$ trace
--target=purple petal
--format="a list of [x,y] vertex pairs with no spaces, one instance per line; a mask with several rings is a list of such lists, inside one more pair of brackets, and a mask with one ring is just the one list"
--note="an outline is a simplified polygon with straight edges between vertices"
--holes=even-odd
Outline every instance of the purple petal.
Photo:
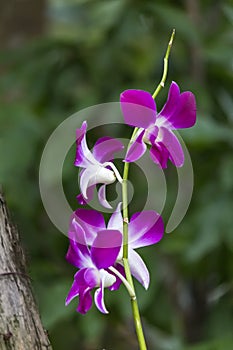
[[129,242],[130,248],[137,248],[154,244],[160,241],[163,236],[164,230],[164,225],[161,216],[156,212],[151,210],[149,211],[144,211],[140,213],[135,213],[132,217],[128,226]]
[[192,127],[196,121],[196,104],[195,97],[192,93],[188,91],[181,94],[180,93],[178,85],[174,82],[172,82],[169,92],[168,99],[162,110],[159,114],[157,118],[157,123],[166,127],[175,129]]
[[86,269],[82,269],[77,272],[74,277],[74,281],[68,294],[66,300],[65,305],[68,305],[72,299],[73,299],[80,294],[79,293],[80,289],[84,289],[86,287],[85,284],[84,276],[87,269],[85,268]]
[[100,204],[104,207],[108,209],[112,209],[112,207],[109,203],[106,198],[106,185],[102,185],[99,189],[98,193],[98,197]]
[[[109,269],[108,272],[109,273],[116,277],[116,282],[109,287],[107,288],[111,291],[118,290],[120,286],[122,283],[121,279],[111,271]],[[119,271],[123,277],[127,277],[125,275],[124,267],[122,265],[118,264],[116,264],[115,269]]]
[[130,270],[133,276],[143,285],[145,289],[148,289],[150,278],[148,270],[144,262],[138,253],[133,250],[134,249],[129,249],[128,252],[128,256],[129,260]]
[[93,154],[96,159],[101,163],[103,163],[111,160],[114,159],[114,154],[117,152],[121,151],[124,147],[124,145],[118,140],[113,138],[107,137],[103,137],[99,139],[98,139],[93,148]]
[[96,185],[94,185],[89,187],[88,186],[86,193],[87,198],[85,199],[83,195],[81,194],[77,195],[76,198],[79,204],[84,205],[85,205],[90,202],[93,198],[94,196],[94,192]]
[[90,254],[89,250],[87,246],[85,233],[83,229],[76,219],[75,215],[74,213],[71,217],[71,218],[68,235],[70,240],[70,244],[66,256],[66,260],[73,265],[79,268],[85,267],[86,260],[90,260]]
[[92,297],[90,293],[91,289],[89,287],[83,290],[80,290],[79,297],[79,304],[77,308],[77,311],[82,314],[86,314],[89,311],[92,306]]
[[125,123],[132,126],[141,127],[145,129],[151,125],[155,123],[156,117],[156,106],[155,102],[152,97],[152,96],[149,92],[141,90],[127,90],[122,92],[120,96],[121,109],[124,117]]
[[144,129],[137,137],[134,142],[133,142],[126,155],[125,162],[134,162],[140,158],[145,152],[147,148],[146,144],[144,143],[143,138],[145,131]]
[[86,241],[88,245],[92,244],[97,234],[97,232],[106,229],[106,227],[103,215],[99,212],[94,210],[89,210],[81,208],[80,208],[75,211],[75,213],[76,221],[79,223],[85,232]]
[[104,300],[104,284],[105,276],[104,276],[101,281],[100,288],[99,288],[96,290],[94,295],[95,303],[100,312],[107,314],[108,312],[105,305]]
[[84,121],[81,127],[81,128],[76,130],[76,155],[74,163],[75,166],[86,167],[87,167],[92,164],[96,164],[97,162],[94,158],[92,154],[87,146],[86,139],[86,135],[87,125],[86,121]]
[[167,168],[167,164],[169,157],[169,153],[165,146],[160,142],[157,142],[151,147],[150,151],[150,155],[154,163],[156,163],[161,169]]
[[65,303],[66,307],[70,302],[72,300],[77,296],[79,295],[79,287],[78,283],[74,280],[74,281],[71,287],[66,299]]
[[179,100],[179,104],[176,111],[174,111],[173,115],[169,118],[169,122],[173,125],[173,127],[177,129],[180,128],[187,128],[191,127],[195,124],[196,120],[196,103],[194,93],[186,91],[188,92],[183,92],[180,96]]
[[111,216],[108,223],[107,228],[110,229],[117,230],[121,232],[123,232],[123,220],[121,212],[122,203],[120,202],[117,206],[116,210],[115,211]]
[[87,128],[87,123],[85,120],[82,124],[81,128],[77,129],[76,130],[76,142],[78,146],[80,144],[82,140],[84,135],[86,134]]
[[93,262],[98,269],[102,269],[107,268],[115,263],[115,262],[120,250],[122,242],[122,235],[119,231],[115,230],[103,230],[98,232],[97,236],[95,239],[91,248],[91,257]]
[[[76,211],[71,215],[69,228],[68,232],[68,236],[70,240],[74,241],[78,244],[80,244],[86,248],[84,249],[87,249],[86,236],[85,230],[80,223],[76,214],[77,211]],[[85,253],[88,251],[86,250],[82,251]]]
[[84,279],[87,286],[93,289],[94,287],[98,286],[100,281],[99,280],[99,273],[97,269],[93,268],[87,268],[84,274]]
[[92,268],[84,268],[77,272],[75,275],[74,281],[66,299],[66,305],[68,305],[72,299],[79,295],[79,304],[77,310],[79,312],[83,314],[84,314],[91,308],[92,304],[92,298],[90,292],[97,284],[98,286],[98,277],[96,273],[97,270]]
[[179,141],[173,132],[169,130],[164,127],[161,127],[159,133],[160,142],[163,144],[169,153],[169,158],[173,164],[177,167],[181,167],[183,165],[184,161],[184,154],[181,145]]
[[[78,268],[84,268],[86,263],[88,259],[86,259],[86,255],[82,253],[77,244],[75,241],[70,240],[70,244],[66,255],[66,259],[69,263]],[[89,259],[90,261],[92,260],[90,259]]]
[[179,87],[176,82],[172,82],[169,89],[168,98],[163,108],[157,117],[157,120],[162,116],[166,118],[167,119],[169,119],[172,114],[174,113],[174,109],[176,109],[176,106],[179,101],[180,91]]
[[82,194],[80,194],[76,196],[76,198],[79,204],[84,205],[86,205],[88,202],[86,199],[85,200]]

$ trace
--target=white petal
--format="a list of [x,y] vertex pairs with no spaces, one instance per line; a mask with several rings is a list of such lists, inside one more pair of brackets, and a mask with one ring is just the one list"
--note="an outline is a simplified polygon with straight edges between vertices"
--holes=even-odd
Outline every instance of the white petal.
[[[89,162],[94,165],[100,164],[94,157],[90,150],[89,149],[86,142],[86,134],[84,134],[84,136],[81,142],[81,145],[80,145],[85,156],[88,162]],[[88,163],[85,165],[89,165]]]
[[115,229],[121,231],[119,232],[123,232],[123,220],[121,212],[121,209],[122,203],[120,202],[117,207],[115,211],[111,216],[109,220],[107,228],[110,229]]
[[148,289],[150,280],[150,278],[148,270],[144,262],[138,253],[134,251],[135,250],[129,248],[128,254],[128,258],[131,272],[134,277],[143,285],[145,289]]
[[92,183],[89,184],[95,184],[99,183],[110,184],[114,182],[115,182],[116,178],[114,172],[111,170],[105,168],[101,166],[95,167],[96,168],[95,172],[95,176],[93,176],[91,181],[95,181]]
[[80,186],[81,192],[84,198],[87,199],[87,190],[89,186],[90,188],[90,181],[93,175],[93,171],[95,171],[95,166],[90,166],[87,168],[81,173],[80,178]]
[[98,193],[98,197],[100,204],[104,207],[108,209],[112,209],[112,207],[109,203],[106,198],[106,185],[102,185],[99,189]]

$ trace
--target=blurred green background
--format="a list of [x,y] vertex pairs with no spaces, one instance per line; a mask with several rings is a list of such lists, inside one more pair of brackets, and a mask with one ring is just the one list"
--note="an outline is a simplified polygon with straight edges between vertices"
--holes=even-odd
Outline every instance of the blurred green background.
[[[94,307],[85,317],[75,312],[76,300],[65,308],[64,301],[73,279],[74,268],[67,263],[64,258],[68,245],[67,237],[58,232],[49,220],[41,202],[38,186],[38,170],[42,150],[51,132],[65,119],[78,110],[99,103],[118,101],[120,92],[128,88],[138,88],[153,91],[161,77],[164,53],[172,28],[176,28],[176,36],[171,55],[167,85],[158,98],[158,106],[163,106],[171,80],[177,81],[182,91],[191,90],[196,94],[198,110],[198,121],[195,128],[181,132],[193,161],[195,181],[194,195],[189,210],[182,223],[172,234],[167,234],[157,246],[140,250],[151,272],[151,285],[147,292],[136,282],[137,292],[149,349],[166,350],[233,350],[233,152],[233,101],[232,97],[233,75],[233,6],[232,0],[182,0],[176,1],[156,0],[38,0],[6,1],[0,0],[0,178],[13,218],[19,229],[28,260],[29,268],[43,321],[55,350],[100,350],[137,349],[128,297],[123,287],[116,293],[106,293],[106,303],[110,311],[110,315],[102,315]],[[63,179],[67,197],[75,210],[76,205],[75,196],[78,192],[77,183],[77,170],[72,165],[74,154],[74,148],[65,166]],[[176,182],[176,172],[170,166],[166,172],[168,183]]]

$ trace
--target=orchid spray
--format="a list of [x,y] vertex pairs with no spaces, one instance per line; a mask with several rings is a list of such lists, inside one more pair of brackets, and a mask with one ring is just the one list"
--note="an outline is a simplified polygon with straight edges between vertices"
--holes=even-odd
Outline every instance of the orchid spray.
[[164,69],[161,81],[153,94],[142,90],[127,90],[121,93],[120,98],[121,109],[125,123],[134,127],[125,155],[123,175],[122,177],[113,162],[115,153],[123,149],[123,145],[119,140],[108,137],[103,137],[97,141],[91,153],[87,145],[86,140],[87,123],[84,121],[80,129],[76,130],[76,156],[74,164],[82,169],[80,173],[80,188],[81,192],[77,197],[78,202],[84,206],[92,200],[95,188],[99,183],[98,197],[100,204],[108,209],[112,208],[106,198],[106,186],[116,181],[122,185],[122,203],[118,203],[107,224],[101,212],[90,209],[79,208],[71,216],[68,235],[70,243],[66,258],[68,262],[78,268],[74,281],[66,299],[66,305],[74,298],[78,296],[79,300],[77,309],[79,313],[85,314],[92,306],[92,290],[94,290],[94,302],[99,311],[106,314],[108,311],[104,301],[104,292],[106,288],[111,291],[118,289],[123,282],[130,296],[134,322],[140,350],[147,350],[134,286],[133,277],[137,279],[146,290],[149,286],[150,279],[148,270],[143,260],[136,251],[137,248],[155,244],[162,239],[164,231],[164,225],[160,214],[153,210],[149,210],[135,213],[129,219],[128,208],[128,178],[130,163],[140,159],[149,147],[152,161],[161,168],[166,168],[169,160],[177,167],[181,167],[184,162],[184,154],[180,142],[172,130],[194,126],[196,119],[196,105],[194,95],[190,92],[181,93],[177,83],[171,82],[167,100],[161,111],[157,113],[155,100],[158,94],[165,84],[168,70],[168,60],[175,33],[173,29],[164,59]]

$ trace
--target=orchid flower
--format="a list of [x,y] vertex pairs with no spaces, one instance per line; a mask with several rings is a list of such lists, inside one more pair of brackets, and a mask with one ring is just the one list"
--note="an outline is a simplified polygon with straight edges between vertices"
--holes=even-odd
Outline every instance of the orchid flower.
[[[153,210],[138,212],[133,215],[128,225],[128,257],[131,273],[147,290],[150,281],[148,269],[140,256],[134,249],[154,244],[160,241],[163,235],[164,227],[161,216]],[[86,234],[86,240],[88,245],[93,245],[97,233],[103,231],[115,231],[120,232],[123,236],[123,222],[120,208],[121,202],[111,216],[106,227],[105,221],[103,215],[95,210],[77,209],[74,214],[73,221],[73,226],[77,231],[80,227]],[[116,263],[123,265],[123,247],[121,247],[116,260]],[[117,270],[120,271],[119,266],[117,266]],[[122,282],[117,279],[118,284]]]
[[106,185],[113,183],[117,178],[119,182],[122,182],[122,178],[114,165],[111,161],[115,153],[123,149],[123,144],[119,140],[108,137],[100,138],[95,144],[93,148],[93,152],[90,151],[87,145],[86,140],[87,123],[83,122],[81,128],[76,130],[76,155],[74,165],[83,168],[80,174],[80,184],[81,194],[77,196],[78,202],[82,204],[88,203],[93,198],[95,186],[100,183],[103,184],[100,188],[98,194],[99,200],[102,205],[107,208],[111,208],[106,199]]
[[79,303],[77,309],[78,312],[84,314],[92,307],[92,297],[90,293],[94,288],[98,288],[95,292],[94,297],[95,303],[98,309],[103,313],[108,313],[104,301],[104,288],[108,287],[112,290],[118,289],[120,284],[112,272],[106,271],[110,266],[114,264],[121,248],[122,240],[122,236],[120,232],[116,230],[101,230],[97,233],[90,249],[87,244],[85,228],[84,230],[72,217],[69,234],[70,240],[70,245],[66,257],[67,261],[80,269],[74,276],[74,281],[66,299],[66,304],[67,306],[74,297],[79,296]]
[[149,92],[141,90],[127,90],[123,92],[120,97],[121,107],[125,123],[139,128],[134,140],[126,155],[125,162],[133,162],[139,159],[145,152],[147,148],[146,144],[150,144],[150,155],[153,161],[162,168],[166,168],[168,159],[177,167],[181,167],[184,162],[184,154],[182,148],[178,139],[172,131],[176,129],[192,127],[195,123],[196,119],[196,104],[194,95],[188,91],[181,93],[177,84],[172,81],[169,91],[168,98],[160,113],[156,113],[156,104],[152,96]]

